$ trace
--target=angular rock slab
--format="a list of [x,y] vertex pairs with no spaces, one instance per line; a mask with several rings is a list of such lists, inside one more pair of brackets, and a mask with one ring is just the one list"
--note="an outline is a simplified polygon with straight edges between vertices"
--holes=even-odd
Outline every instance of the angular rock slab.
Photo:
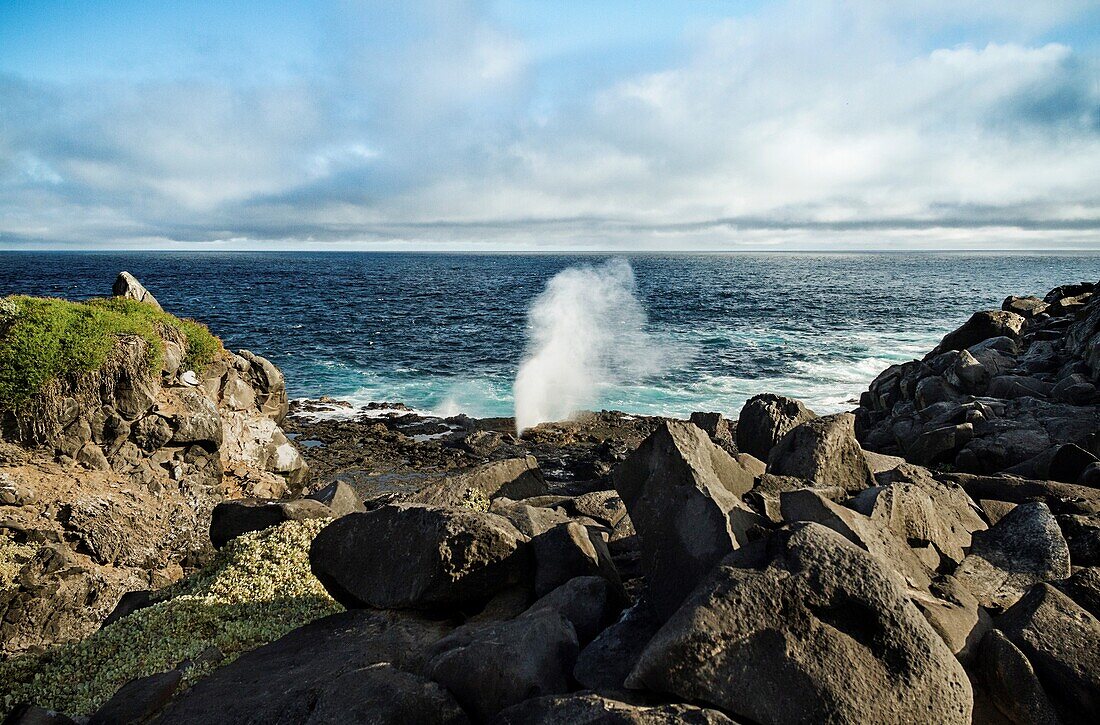
[[849,413],[841,413],[808,421],[791,430],[773,448],[768,458],[768,472],[776,475],[797,477],[825,486],[839,486],[850,492],[858,492],[875,485],[876,481],[855,435],[855,417]]
[[962,666],[875,558],[822,525],[810,523],[788,527],[729,556],[651,640],[626,685],[671,693],[685,700],[707,702],[734,716],[762,723],[870,722],[881,723],[931,722],[963,725],[970,722],[974,694]]
[[1020,650],[999,631],[994,629],[985,634],[978,649],[977,668],[994,704],[1009,720],[1020,725],[1058,725],[1059,721],[1056,711],[1046,695],[1031,664]]
[[975,595],[983,606],[996,609],[1004,609],[1012,605],[1033,585],[1040,582],[1067,579],[1071,573],[1069,548],[1055,518],[1045,503],[1030,502],[1018,505],[987,531],[975,533],[973,543],[968,554],[954,573],[955,578]]
[[799,401],[775,394],[765,393],[749,399],[740,412],[735,431],[737,449],[765,461],[773,448],[791,429],[818,416]]
[[439,643],[442,649],[427,663],[426,674],[456,695],[462,705],[479,721],[484,721],[504,708],[522,702],[527,697],[568,692],[570,675],[580,648],[573,627],[559,615],[547,613],[521,621],[515,620],[489,625],[473,633],[459,632]]
[[1040,583],[996,621],[996,627],[1023,653],[1034,668],[1045,690],[1066,722],[1094,723],[1100,720],[1100,621],[1052,586]]
[[334,521],[320,532],[310,547],[311,569],[333,597],[346,606],[403,609],[435,609],[485,601],[497,592],[530,576],[529,550],[522,536],[507,520],[493,514],[410,504],[395,504],[364,513],[349,514]]
[[559,725],[566,723],[573,725],[667,725],[673,723],[684,723],[688,725],[736,725],[731,719],[719,711],[678,703],[654,706],[634,705],[589,693],[579,693],[570,695],[556,695],[533,698],[502,711],[493,722],[499,725]]
[[616,472],[614,483],[628,510],[630,518],[642,541],[642,554],[650,600],[661,618],[670,615],[683,599],[724,556],[747,541],[749,530],[763,522],[762,518],[746,506],[730,489],[729,481],[738,479],[743,470],[727,452],[713,443],[701,429],[690,423],[667,421],[653,432]]

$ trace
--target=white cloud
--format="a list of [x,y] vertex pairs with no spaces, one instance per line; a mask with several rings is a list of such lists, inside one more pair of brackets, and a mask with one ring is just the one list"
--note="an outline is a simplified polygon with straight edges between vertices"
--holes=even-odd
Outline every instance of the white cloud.
[[[989,241],[1084,244],[1100,225],[1100,72],[1096,58],[1039,36],[1080,11],[1081,3],[1057,3],[1041,14],[1027,4],[923,2],[906,7],[855,1],[792,3],[723,22],[687,39],[692,50],[660,71],[627,76],[585,95],[535,103],[534,89],[551,58],[533,61],[526,40],[493,21],[484,3],[430,2],[423,11],[406,10],[404,35],[391,37],[377,12],[351,4],[333,41],[337,62],[331,74],[274,83],[106,83],[90,88],[39,85],[28,80],[0,84],[0,233],[51,240],[311,239],[378,242],[609,245],[843,244],[848,240],[964,244]],[[975,44],[935,48],[936,33],[970,23]],[[999,30],[1018,18],[1011,40]]]

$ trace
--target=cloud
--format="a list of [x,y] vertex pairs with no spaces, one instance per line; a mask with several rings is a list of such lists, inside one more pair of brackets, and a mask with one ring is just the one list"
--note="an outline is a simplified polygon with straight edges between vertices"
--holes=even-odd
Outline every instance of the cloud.
[[[529,53],[530,41],[493,18],[490,5],[478,2],[428,2],[389,9],[370,3],[343,3],[334,17],[327,67],[292,78],[103,80],[90,86],[0,77],[0,243],[166,244],[188,242],[278,245],[337,243],[543,247],[680,247],[977,244],[1094,246],[1100,225],[1100,67],[1096,56],[1045,36],[1083,13],[1084,3],[1060,3],[1039,14],[1028,4],[922,2],[913,8],[856,1],[787,3],[716,23],[680,38],[686,49],[658,71],[620,74],[613,82],[546,99],[538,84],[562,59]],[[970,42],[939,44],[965,28]]]

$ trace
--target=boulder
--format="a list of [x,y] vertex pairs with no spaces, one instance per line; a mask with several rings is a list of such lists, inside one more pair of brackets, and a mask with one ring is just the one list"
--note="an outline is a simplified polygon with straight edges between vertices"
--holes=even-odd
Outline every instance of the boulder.
[[263,530],[287,521],[298,520],[331,518],[333,514],[330,508],[319,502],[311,499],[287,500],[278,500],[247,498],[223,502],[215,506],[211,515],[210,538],[213,545],[219,549],[238,536],[250,532]]
[[581,645],[587,644],[618,617],[625,601],[620,589],[603,577],[597,576],[583,576],[574,578],[540,598],[518,616],[519,619],[533,617],[540,613],[551,612],[562,616],[572,625]]
[[1026,657],[1003,633],[995,629],[985,633],[978,650],[977,668],[994,704],[1011,722],[1020,725],[1058,725],[1060,721],[1054,708],[1043,689],[1031,664]]
[[122,271],[118,275],[112,287],[112,292],[114,296],[134,300],[152,305],[158,310],[162,310],[162,307],[156,299],[133,275],[126,271]]
[[996,626],[1023,654],[1034,668],[1045,691],[1058,709],[1063,720],[1069,722],[1096,722],[1100,717],[1100,629],[1100,621],[1049,584],[1039,584],[996,621]]
[[938,555],[946,557],[956,564],[960,563],[971,543],[973,533],[988,528],[976,511],[972,502],[960,486],[939,483],[921,469],[906,464],[894,471],[893,479],[909,479],[870,488],[855,496],[847,505],[869,517],[872,524],[890,531],[914,548],[932,545]]
[[580,653],[573,674],[575,679],[585,688],[599,692],[618,692],[625,689],[624,682],[636,664],[641,653],[662,623],[647,601],[643,599],[624,612],[619,620],[599,633]]
[[953,460],[955,455],[961,448],[972,440],[974,432],[974,425],[968,422],[955,425],[945,426],[923,432],[918,438],[909,445],[906,451],[906,458],[912,462],[921,465],[929,465]]
[[1013,313],[1030,320],[1046,311],[1049,305],[1040,298],[1033,296],[1009,296],[1003,301],[1001,310]]
[[969,724],[973,692],[963,668],[879,562],[835,532],[811,522],[785,528],[730,555],[665,624],[643,652],[626,685],[669,693],[686,700],[707,702],[736,717],[763,723],[835,722],[909,723],[916,717],[925,722]]
[[976,532],[969,552],[954,574],[961,584],[972,592],[983,606],[995,609],[1005,609],[1015,603],[1029,588],[1040,582],[1061,580],[1070,576],[1070,559],[1068,546],[1049,507],[1040,502],[1028,502],[1017,506],[987,531]]
[[938,346],[931,352],[930,357],[951,350],[963,350],[990,338],[1007,337],[1017,341],[1021,335],[1025,320],[1021,315],[1003,310],[979,312],[972,315],[968,321],[959,328],[945,336]]
[[366,512],[366,508],[352,487],[343,481],[334,481],[326,486],[310,494],[306,498],[320,502],[328,507],[333,517],[340,517],[352,513]]
[[642,557],[652,603],[660,616],[668,616],[699,581],[722,557],[748,540],[749,531],[764,520],[740,501],[741,479],[745,472],[728,453],[710,441],[703,431],[690,423],[666,421],[651,434],[614,474],[615,487],[625,503],[634,526],[642,540]]
[[780,494],[780,503],[783,520],[790,523],[799,522],[813,522],[826,527],[844,536],[847,540],[875,556],[891,575],[900,575],[897,585],[919,591],[926,590],[930,583],[930,568],[907,544],[906,540],[897,536],[894,532],[863,515],[825,498],[814,489],[802,489]]
[[765,393],[749,399],[741,410],[736,427],[736,444],[739,451],[747,453],[761,460],[767,460],[772,449],[790,430],[818,416],[799,401],[770,393]]
[[958,582],[953,576],[947,575],[934,580],[927,591],[910,592],[912,601],[948,647],[964,665],[968,665],[974,656],[978,645],[984,634],[992,627],[992,619],[985,609],[979,605],[977,598]]
[[499,498],[492,501],[490,508],[490,512],[505,518],[521,533],[526,537],[532,538],[544,533],[554,527],[571,521],[569,516],[557,509],[547,508],[528,505],[522,502],[515,502],[505,498]]
[[121,688],[89,718],[88,725],[136,725],[146,722],[167,704],[181,683],[183,675],[178,669],[132,680]]
[[707,412],[693,412],[690,416],[690,422],[696,425],[706,432],[713,442],[721,446],[731,453],[736,452],[736,444],[734,440],[734,433],[737,423],[729,421],[721,413]]
[[792,476],[812,481],[824,486],[837,486],[854,493],[875,485],[875,480],[862,449],[856,439],[854,429],[855,417],[849,413],[841,413],[811,420],[798,426],[785,435],[772,450],[768,459],[768,472],[777,475]]
[[1100,514],[1100,490],[1082,486],[1049,481],[1038,481],[1009,476],[986,476],[967,474],[947,474],[937,477],[941,480],[957,483],[975,500],[988,499],[1017,504],[1038,500],[1044,502],[1054,514]]
[[498,591],[529,577],[529,551],[520,534],[503,518],[489,513],[397,503],[364,513],[349,514],[330,523],[313,541],[310,552],[311,569],[334,599],[349,607],[432,609],[484,602]]
[[559,725],[566,723],[573,725],[666,725],[672,723],[683,723],[687,725],[737,725],[720,711],[678,703],[647,706],[630,704],[591,693],[577,693],[568,695],[553,695],[528,699],[501,712],[493,722],[499,725]]
[[1083,567],[1076,570],[1069,579],[1054,583],[1057,588],[1072,599],[1076,603],[1095,617],[1100,618],[1100,567]]
[[571,623],[561,615],[549,610],[541,610],[534,614],[503,622],[463,626],[434,645],[430,652],[425,673],[448,689],[477,721],[484,722],[503,709],[532,697],[569,692],[570,677],[579,649],[578,639]]
[[[294,630],[274,642],[245,653],[232,662],[214,671],[177,696],[156,721],[163,725],[202,723],[223,723],[227,725],[251,723],[307,723],[320,701],[338,708],[354,708],[356,697],[343,698],[339,688],[332,689],[342,676],[383,662],[406,672],[416,672],[423,664],[424,650],[447,632],[447,625],[408,613],[353,610],[331,615]],[[455,713],[454,705],[436,690],[418,680],[394,677],[387,671],[368,678],[378,686],[365,687],[372,698],[389,689],[394,709],[404,706],[393,695],[414,693],[404,713],[426,712],[419,706],[428,701],[442,713]],[[364,679],[354,676],[347,682],[350,691],[364,695]],[[437,722],[462,722],[461,718],[443,719]],[[348,722],[339,719],[328,722]]]
[[1076,567],[1100,566],[1100,515],[1087,516],[1081,515],[1062,515],[1057,517],[1058,523],[1068,544],[1071,564]]
[[572,521],[554,527],[532,539],[531,546],[535,562],[535,596],[543,596],[575,577],[590,576],[602,576],[616,587],[621,588],[621,581],[606,545],[600,537],[594,536],[581,524]]
[[549,492],[536,459],[531,456],[489,462],[430,484],[409,498],[409,502],[440,506],[460,507],[474,500],[485,501],[499,497],[505,497],[516,500],[545,495]]
[[223,422],[219,412],[213,401],[197,389],[189,388],[175,388],[168,391],[168,402],[159,412],[163,415],[170,415],[173,434],[170,442],[175,445],[205,444],[212,448],[220,446],[223,440]]
[[378,663],[349,671],[326,683],[320,683],[315,695],[316,701],[302,725],[343,725],[347,723],[415,723],[419,725],[468,725],[469,719],[451,694],[440,685],[419,675],[404,671],[386,663]]

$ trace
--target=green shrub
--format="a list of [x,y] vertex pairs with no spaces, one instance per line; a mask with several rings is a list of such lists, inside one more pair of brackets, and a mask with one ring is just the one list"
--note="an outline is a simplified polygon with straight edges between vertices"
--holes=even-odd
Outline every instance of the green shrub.
[[160,367],[164,352],[164,335],[172,330],[186,342],[184,365],[197,372],[214,360],[223,348],[219,340],[202,324],[170,315],[148,304],[122,298],[94,299],[87,302],[72,302],[58,299],[12,296],[0,300],[0,409],[16,409],[31,399],[53,381],[75,373],[89,372],[101,369],[121,336],[139,336],[149,344],[146,365],[154,374]]
[[227,656],[221,663],[198,665],[186,672],[185,683],[192,682],[241,654],[316,619],[341,610],[311,573],[308,558],[309,543],[329,521],[323,519],[284,523],[270,529],[240,536],[225,547],[209,567],[159,593],[157,603],[119,620],[82,641],[60,646],[40,655],[21,656],[0,664],[0,718],[19,702],[28,702],[72,715],[91,713],[128,681],[173,668],[214,644]]

